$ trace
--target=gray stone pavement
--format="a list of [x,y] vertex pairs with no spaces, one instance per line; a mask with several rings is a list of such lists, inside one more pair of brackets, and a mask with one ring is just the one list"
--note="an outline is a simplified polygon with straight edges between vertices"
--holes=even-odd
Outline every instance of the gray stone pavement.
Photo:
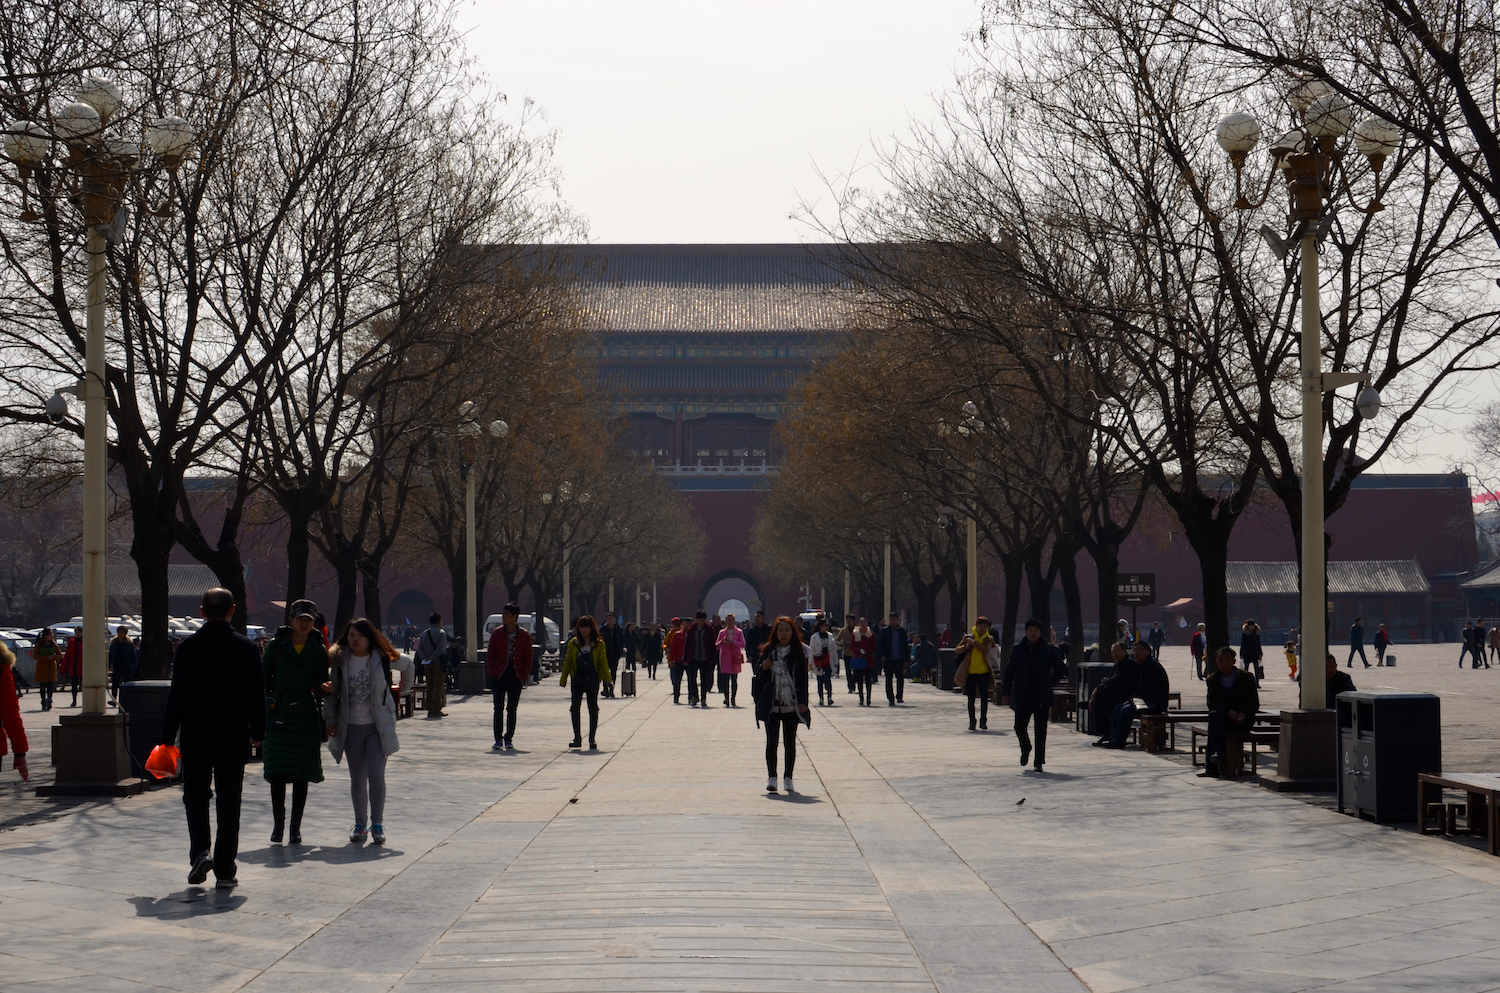
[[967,734],[961,698],[926,686],[908,686],[905,707],[855,708],[839,686],[840,707],[816,710],[798,765],[798,795],[763,794],[763,739],[749,711],[674,707],[664,680],[643,680],[641,697],[605,702],[599,753],[569,752],[565,694],[553,684],[526,691],[516,754],[491,754],[487,697],[456,703],[445,721],[401,721],[402,752],[392,760],[385,849],[350,846],[347,773],[327,761],[328,781],[313,788],[302,848],[270,847],[268,789],[250,767],[239,888],[227,894],[185,886],[186,833],[177,789],[77,809],[57,819],[0,833],[0,991],[513,989],[547,991],[1056,990],[1500,990],[1500,861],[1462,845],[1369,824],[1240,783],[1208,781],[1161,757],[1089,748],[1085,738],[1054,724],[1045,776],[1022,770],[1002,711],[987,734]]

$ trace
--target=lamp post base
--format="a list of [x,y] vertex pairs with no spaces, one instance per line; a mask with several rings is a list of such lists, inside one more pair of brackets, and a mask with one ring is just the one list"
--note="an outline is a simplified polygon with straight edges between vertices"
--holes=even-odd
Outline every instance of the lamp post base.
[[137,794],[147,787],[143,780],[132,777],[130,757],[126,741],[127,716],[119,714],[84,714],[61,717],[54,739],[54,764],[58,770],[53,785],[37,789],[39,796],[78,796],[119,797]]
[[1277,774],[1259,776],[1260,784],[1276,792],[1326,792],[1335,790],[1338,760],[1336,713],[1332,710],[1282,710],[1281,718]]

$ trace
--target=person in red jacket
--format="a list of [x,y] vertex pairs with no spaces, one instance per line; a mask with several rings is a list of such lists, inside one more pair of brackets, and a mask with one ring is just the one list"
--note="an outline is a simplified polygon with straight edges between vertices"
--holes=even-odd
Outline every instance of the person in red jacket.
[[29,781],[29,771],[26,758],[29,748],[21,716],[14,675],[15,658],[10,649],[0,642],[0,760],[9,752],[14,751],[13,766],[24,781]]
[[82,665],[82,633],[80,628],[68,642],[62,660],[60,674],[70,685],[72,696],[71,707],[78,707],[78,697],[81,687]]
[[671,627],[667,635],[666,642],[667,659],[669,667],[669,673],[672,683],[674,704],[680,704],[681,686],[685,669],[684,655],[686,644],[686,638],[681,617],[672,617]]
[[495,739],[492,749],[498,751],[512,749],[519,701],[522,689],[529,679],[532,665],[533,646],[530,634],[518,624],[519,606],[508,602],[502,610],[503,623],[492,632],[488,646],[486,670],[492,681],[494,708],[493,726]]

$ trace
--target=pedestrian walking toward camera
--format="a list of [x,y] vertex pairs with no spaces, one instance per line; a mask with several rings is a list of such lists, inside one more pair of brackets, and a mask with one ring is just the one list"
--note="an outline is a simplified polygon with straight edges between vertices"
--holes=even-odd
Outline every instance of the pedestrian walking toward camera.
[[295,600],[288,609],[288,624],[280,628],[265,649],[261,661],[267,701],[263,777],[270,783],[274,827],[269,841],[280,845],[286,836],[286,796],[288,784],[293,789],[289,844],[301,845],[301,825],[311,784],[324,781],[321,757],[325,726],[322,713],[323,689],[330,679],[328,652],[321,633],[314,628],[318,611],[312,600]]
[[570,711],[574,734],[569,748],[581,748],[581,705],[587,699],[589,714],[589,727],[588,748],[597,749],[598,697],[601,685],[607,686],[612,678],[606,649],[591,615],[583,615],[576,620],[574,632],[567,646],[561,676],[561,686],[567,687],[571,677],[573,682]]
[[29,781],[29,769],[26,757],[29,747],[21,715],[15,679],[15,656],[4,643],[0,643],[0,767],[3,767],[3,757],[10,752],[14,754],[13,767],[24,782]]
[[31,650],[35,665],[33,679],[38,688],[40,711],[50,711],[53,707],[53,701],[61,654],[56,642],[52,629],[46,628],[41,631]]
[[899,614],[893,612],[888,616],[887,623],[879,632],[877,650],[880,666],[885,675],[885,687],[888,704],[891,708],[904,701],[904,685],[910,653],[910,642],[907,630],[901,625]]
[[760,672],[759,665],[762,660],[760,654],[763,647],[770,642],[771,627],[766,621],[764,611],[756,610],[751,624],[745,632],[745,663],[752,667],[752,679],[755,672]]
[[[1352,660],[1357,652],[1365,668],[1371,667],[1364,650],[1364,630],[1361,617],[1355,617],[1349,631],[1350,650],[1346,667],[1352,667]],[[1243,643],[1241,653],[1244,654]]]
[[493,725],[494,737],[493,750],[512,750],[519,702],[523,689],[530,677],[533,657],[533,645],[530,634],[519,624],[519,606],[508,602],[502,610],[502,624],[492,631],[487,651],[486,670],[490,678],[494,707]]
[[796,757],[796,738],[798,725],[810,721],[808,686],[808,656],[795,624],[789,617],[782,616],[773,624],[770,642],[762,651],[761,674],[755,697],[756,716],[766,730],[767,792],[777,793],[776,773],[778,738],[783,752],[783,773],[782,788],[788,793],[794,792],[793,776]]
[[1473,638],[1473,653],[1477,663],[1481,664],[1485,668],[1491,668],[1486,656],[1486,646],[1488,639],[1488,630],[1482,617],[1475,626]]
[[[1043,639],[1041,623],[1035,619],[1027,619],[1025,627],[1025,636],[1013,648],[1003,673],[1000,691],[1000,703],[1011,708],[1014,715],[1014,728],[1020,748],[1020,765],[1025,767],[1033,755],[1033,738],[1028,735],[1028,724],[1034,725],[1035,772],[1044,772],[1046,738],[1051,709],[1055,701],[1052,687],[1062,665],[1057,649]],[[1140,648],[1144,654],[1149,651],[1149,646],[1142,644]]]
[[736,705],[738,676],[744,663],[746,652],[746,642],[744,633],[736,624],[735,614],[726,614],[724,627],[719,633],[716,640],[719,656],[719,690],[723,697],[724,707],[729,708]]
[[[179,644],[174,655],[171,684],[163,717],[161,744],[174,745],[180,736],[180,769],[189,837],[189,885],[201,885],[212,870],[220,890],[237,886],[237,857],[244,770],[251,748],[265,739],[266,705],[261,660],[253,642],[229,625],[237,605],[228,589],[214,588],[204,592],[200,612],[206,623]],[[218,835],[211,846],[209,799],[215,799]]]
[[850,652],[848,664],[853,672],[851,673],[860,706],[872,705],[875,676],[876,656],[877,645],[875,637],[864,618],[860,618],[850,640]]
[[[613,698],[614,677],[625,649],[624,629],[619,625],[616,614],[612,611],[607,613],[605,623],[598,633],[604,645],[610,669],[610,678],[602,686],[602,695],[606,698]],[[705,686],[704,692],[705,706],[707,690]]]
[[61,661],[60,672],[63,681],[71,690],[72,697],[70,707],[75,709],[78,705],[78,697],[81,686],[83,639],[82,629],[78,628],[68,642]]
[[837,651],[837,640],[830,630],[829,620],[820,615],[814,632],[810,638],[808,650],[816,678],[820,706],[833,706],[832,667]]
[[1264,652],[1261,635],[1261,627],[1252,619],[1247,619],[1242,626],[1240,649],[1240,656],[1246,670],[1254,673],[1257,679],[1264,679],[1264,673],[1262,662]]
[[446,676],[445,667],[449,650],[448,636],[442,626],[442,614],[434,613],[429,616],[429,625],[419,636],[414,654],[418,670],[425,670],[426,677],[425,706],[429,718],[440,718],[446,716],[443,709],[446,704]]
[[1205,679],[1206,623],[1199,622],[1197,626],[1189,645],[1194,665],[1196,678],[1201,680]]
[[674,704],[681,704],[681,689],[686,667],[684,654],[686,649],[686,635],[680,617],[672,617],[671,627],[666,637],[665,648],[671,681]]
[[1378,627],[1373,643],[1377,656],[1377,666],[1384,666],[1386,653],[1391,643],[1391,639],[1386,629],[1386,625],[1382,623]]
[[122,625],[117,627],[115,636],[109,644],[107,661],[109,670],[111,699],[117,706],[119,689],[123,682],[134,679],[138,663],[138,653],[129,633],[128,627]]
[[351,798],[355,820],[348,837],[351,843],[361,844],[368,838],[377,846],[386,842],[384,827],[387,761],[399,748],[396,726],[399,693],[413,679],[412,667],[368,619],[360,618],[350,621],[329,654],[332,680],[325,686],[324,715],[330,731],[329,750],[336,762],[346,757],[351,783]]
[[713,673],[717,668],[717,632],[709,625],[706,611],[700,609],[696,613],[694,623],[685,631],[685,649],[684,654],[687,671],[689,706],[708,707],[707,697],[713,682]]
[[657,668],[662,661],[664,650],[664,644],[663,631],[660,624],[653,621],[642,640],[642,660],[650,679],[654,681],[657,677]]
[[852,641],[858,627],[855,615],[847,614],[845,620],[845,625],[837,631],[835,637],[838,648],[839,656],[844,663],[847,687],[847,693],[856,693],[856,683],[855,672],[850,663],[852,659]]
[[[955,684],[963,689],[968,701],[969,731],[987,730],[987,715],[989,703],[995,686],[995,675],[1001,664],[999,649],[992,632],[989,618],[981,616],[977,618],[973,630],[963,637],[955,649],[956,660]],[[979,706],[976,720],[976,700]]]
[[1153,622],[1151,631],[1147,634],[1147,643],[1151,649],[1152,657],[1155,661],[1160,662],[1160,652],[1166,640],[1166,633],[1159,622]]

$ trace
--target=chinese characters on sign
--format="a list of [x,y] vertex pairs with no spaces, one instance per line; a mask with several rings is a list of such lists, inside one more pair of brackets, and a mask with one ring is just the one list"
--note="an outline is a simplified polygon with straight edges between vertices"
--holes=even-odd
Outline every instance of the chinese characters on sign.
[[1153,605],[1155,601],[1155,573],[1139,573],[1127,574],[1121,573],[1118,578],[1116,598],[1120,604],[1134,606]]

